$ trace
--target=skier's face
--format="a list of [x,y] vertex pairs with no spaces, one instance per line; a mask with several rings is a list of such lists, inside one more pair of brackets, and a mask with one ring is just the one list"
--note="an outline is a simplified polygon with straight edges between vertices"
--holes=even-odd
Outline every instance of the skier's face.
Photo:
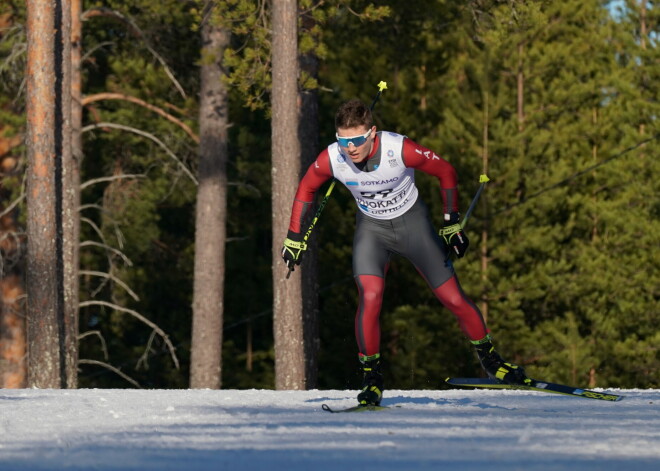
[[367,159],[371,152],[376,134],[376,126],[369,128],[365,126],[359,126],[348,128],[338,128],[336,135],[339,144],[344,154],[348,155],[351,160],[355,163],[359,163]]

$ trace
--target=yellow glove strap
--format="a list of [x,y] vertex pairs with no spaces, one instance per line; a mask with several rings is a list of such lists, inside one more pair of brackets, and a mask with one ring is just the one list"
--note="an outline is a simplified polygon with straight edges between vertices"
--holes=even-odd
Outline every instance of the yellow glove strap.
[[288,238],[286,238],[283,245],[288,248],[300,250],[305,251],[307,248],[307,244],[303,241],[299,241],[301,242],[294,241]]
[[444,236],[442,237],[450,236],[462,230],[462,229],[459,223],[452,225],[444,228],[439,231],[440,235]]

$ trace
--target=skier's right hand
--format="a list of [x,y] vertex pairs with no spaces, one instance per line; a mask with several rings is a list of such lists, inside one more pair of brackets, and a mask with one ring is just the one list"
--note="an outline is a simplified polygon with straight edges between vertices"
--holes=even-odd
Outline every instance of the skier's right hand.
[[295,265],[300,265],[304,251],[307,249],[307,245],[303,240],[303,235],[289,230],[287,237],[284,241],[282,251],[282,257],[290,271],[295,271]]

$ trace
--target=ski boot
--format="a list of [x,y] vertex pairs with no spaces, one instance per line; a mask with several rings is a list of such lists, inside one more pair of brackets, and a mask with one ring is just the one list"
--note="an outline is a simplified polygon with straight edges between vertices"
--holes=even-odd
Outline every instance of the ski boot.
[[384,388],[383,377],[380,368],[380,354],[376,354],[371,356],[360,356],[360,365],[363,375],[362,389],[357,398],[360,405],[379,405],[381,401]]
[[532,381],[526,375],[523,368],[514,364],[504,361],[500,355],[495,351],[490,335],[475,345],[480,362],[489,377],[496,379],[508,384],[528,385]]

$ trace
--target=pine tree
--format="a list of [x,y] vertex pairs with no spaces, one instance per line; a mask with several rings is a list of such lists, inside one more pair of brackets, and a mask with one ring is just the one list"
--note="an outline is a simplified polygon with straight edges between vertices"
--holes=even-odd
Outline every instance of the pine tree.
[[[619,204],[628,204],[630,196],[619,190],[607,190],[609,175],[632,179],[635,171],[630,165],[613,162],[598,170],[590,168],[625,150],[619,144],[626,134],[620,127],[620,109],[630,104],[622,92],[622,72],[616,63],[617,53],[613,22],[598,2],[530,2],[505,5],[492,4],[477,24],[476,45],[467,44],[472,58],[455,62],[457,81],[449,83],[456,92],[445,121],[449,155],[473,154],[474,162],[487,144],[489,172],[492,181],[486,194],[488,256],[487,281],[482,289],[489,306],[489,320],[498,339],[504,339],[502,350],[514,352],[513,359],[525,363],[530,373],[602,385],[619,380],[607,371],[612,361],[614,347],[606,341],[605,330],[612,308],[601,302],[621,286],[629,287],[627,266],[612,271],[613,252],[593,237],[602,231],[603,218],[612,198]],[[634,304],[647,311],[651,306],[643,300],[643,289],[632,289],[630,298],[638,300],[612,316],[618,318]],[[555,359],[551,351],[584,351],[571,366]],[[640,251],[641,240],[627,247],[639,257]],[[477,117],[488,116],[487,134]],[[625,216],[612,220],[624,225]],[[600,259],[609,265],[594,265]],[[469,105],[482,104],[476,110]],[[474,271],[471,280],[479,280]]]

